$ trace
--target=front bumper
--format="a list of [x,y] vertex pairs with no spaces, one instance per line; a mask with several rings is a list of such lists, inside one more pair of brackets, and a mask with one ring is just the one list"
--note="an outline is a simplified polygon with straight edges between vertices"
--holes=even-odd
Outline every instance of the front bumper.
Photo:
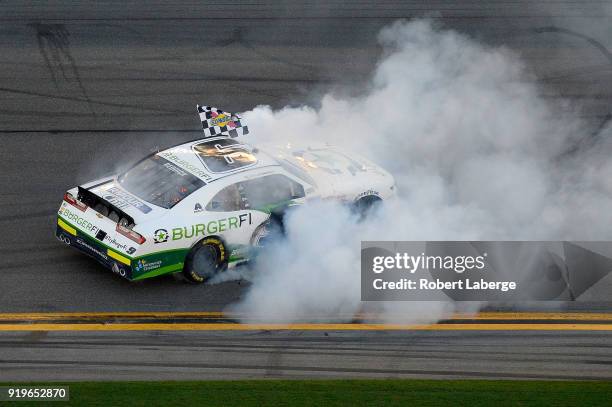
[[81,232],[77,229],[65,222],[60,218],[58,218],[56,232],[56,237],[64,243],[86,254],[95,259],[100,263],[117,274],[129,280],[133,280],[133,271],[131,265],[131,259],[108,248],[95,239],[88,236]]

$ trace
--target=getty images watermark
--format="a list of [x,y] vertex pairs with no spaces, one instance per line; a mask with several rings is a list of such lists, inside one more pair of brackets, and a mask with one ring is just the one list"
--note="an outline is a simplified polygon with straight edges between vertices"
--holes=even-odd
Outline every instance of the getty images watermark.
[[[608,242],[493,242],[487,241],[467,242],[463,241],[429,242],[386,242],[362,242],[361,255],[361,292],[363,301],[433,300],[478,301],[555,300],[575,300],[594,286],[612,270],[612,244]],[[589,301],[605,300],[590,296]]]

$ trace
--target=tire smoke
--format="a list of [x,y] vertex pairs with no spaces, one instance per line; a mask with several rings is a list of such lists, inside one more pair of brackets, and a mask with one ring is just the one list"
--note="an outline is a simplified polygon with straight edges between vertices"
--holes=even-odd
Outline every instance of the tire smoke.
[[[384,29],[378,37],[385,52],[364,89],[322,95],[319,106],[286,107],[276,112],[264,105],[244,114],[252,133],[248,142],[307,145],[329,143],[363,154],[395,175],[399,199],[387,202],[375,215],[359,223],[346,207],[332,202],[312,202],[291,213],[286,220],[287,238],[259,259],[252,274],[252,285],[244,299],[230,310],[246,315],[245,320],[270,319],[285,321],[352,319],[357,312],[381,311],[390,322],[433,322],[455,311],[456,305],[432,302],[367,304],[360,301],[360,240],[580,240],[609,239],[612,232],[612,212],[607,210],[612,202],[612,163],[609,159],[610,142],[602,137],[590,143],[588,127],[572,111],[570,104],[555,105],[539,96],[537,85],[520,59],[510,49],[487,47],[457,32],[437,29],[428,21],[399,21]],[[466,309],[477,310],[478,304],[469,304]]]

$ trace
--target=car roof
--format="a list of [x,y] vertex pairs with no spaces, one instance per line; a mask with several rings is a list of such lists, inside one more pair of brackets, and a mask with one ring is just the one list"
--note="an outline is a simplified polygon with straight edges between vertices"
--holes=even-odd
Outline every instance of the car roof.
[[184,170],[193,174],[208,183],[227,176],[242,172],[250,171],[264,167],[279,166],[278,162],[271,156],[249,145],[229,137],[212,137],[193,140],[161,151],[155,154],[171,162]]

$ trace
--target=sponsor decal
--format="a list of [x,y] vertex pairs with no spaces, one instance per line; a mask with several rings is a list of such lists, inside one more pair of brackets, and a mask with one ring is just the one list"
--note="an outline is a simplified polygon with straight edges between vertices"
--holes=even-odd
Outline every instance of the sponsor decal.
[[370,189],[368,190],[363,192],[357,195],[358,196],[354,199],[356,200],[368,196],[378,196],[380,195],[379,192],[378,192],[374,190]]
[[209,121],[209,126],[217,126],[222,127],[226,126],[233,129],[237,126],[232,117],[232,116],[225,113],[219,113],[213,111],[211,114],[212,118]]
[[90,245],[82,239],[78,237],[76,239],[76,243],[81,246],[87,249],[91,252],[101,257],[105,260],[109,260],[107,255],[96,248]]
[[[122,190],[117,187],[113,186],[106,191],[116,197],[115,199],[110,195],[105,196],[105,199],[112,203],[114,205],[122,208],[128,205],[132,206],[139,210],[145,214],[151,212],[152,208],[148,206],[143,202],[130,194]],[[123,204],[123,206],[118,206],[118,204]]]
[[186,227],[173,228],[171,232],[172,240],[190,239],[195,237],[195,238],[223,232],[228,230],[241,228],[244,225],[252,225],[252,217],[250,213],[244,213],[239,215],[217,220],[213,220],[209,222],[197,224]]
[[67,220],[74,224],[80,226],[84,230],[95,236],[98,232],[99,228],[87,220],[70,211],[67,207],[63,207],[59,209],[58,213],[62,216]]
[[162,262],[163,261],[159,260],[152,262],[148,262],[144,259],[139,259],[134,267],[135,271],[139,273],[153,270],[158,268],[162,266]]
[[67,220],[74,224],[80,226],[84,230],[88,232],[99,240],[117,249],[125,251],[130,254],[136,251],[136,249],[118,241],[114,238],[110,236],[87,220],[81,217],[64,207],[63,207],[57,212]]
[[193,164],[181,158],[177,155],[169,151],[163,151],[157,154],[162,157],[170,161],[178,166],[183,169],[197,176],[202,179],[207,180],[211,178],[209,174],[205,171]]
[[162,243],[167,242],[168,238],[168,231],[165,229],[157,229],[154,233],[154,243]]
[[126,202],[112,195],[108,194],[102,197],[104,198],[104,199],[116,207],[120,209],[124,209],[130,205]]
[[187,173],[176,166],[169,162],[168,162],[164,164],[164,167],[175,173],[180,176],[185,176]]
[[103,241],[104,242],[109,245],[114,247],[114,248],[125,251],[129,253],[127,244],[122,243],[118,241],[114,238],[109,237],[107,234]]
[[202,212],[203,210],[202,205],[200,203],[196,203],[194,207],[194,213]]

